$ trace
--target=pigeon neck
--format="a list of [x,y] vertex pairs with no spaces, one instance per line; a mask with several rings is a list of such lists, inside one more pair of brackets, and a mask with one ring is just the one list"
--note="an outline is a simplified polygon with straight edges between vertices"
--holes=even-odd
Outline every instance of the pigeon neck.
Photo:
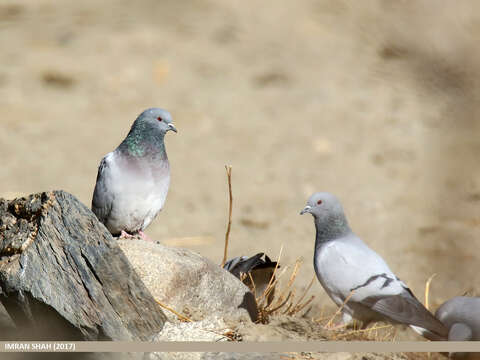
[[334,240],[345,236],[352,232],[345,217],[345,216],[335,216],[337,217],[332,217],[321,223],[315,218],[316,236],[316,244],[319,244]]
[[135,158],[146,158],[144,157],[163,160],[167,158],[164,141],[164,133],[160,132],[156,129],[140,128],[133,126],[128,135],[119,146],[121,152]]

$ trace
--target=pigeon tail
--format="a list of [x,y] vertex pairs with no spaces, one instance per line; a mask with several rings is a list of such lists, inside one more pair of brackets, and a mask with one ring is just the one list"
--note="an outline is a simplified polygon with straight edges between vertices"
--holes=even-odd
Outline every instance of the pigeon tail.
[[415,332],[427,339],[431,341],[445,341],[448,339],[444,336],[438,334],[427,329],[417,326],[413,325],[409,325]]

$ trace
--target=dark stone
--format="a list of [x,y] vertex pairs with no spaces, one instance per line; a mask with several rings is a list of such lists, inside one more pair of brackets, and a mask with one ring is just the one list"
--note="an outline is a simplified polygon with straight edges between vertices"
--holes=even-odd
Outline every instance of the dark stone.
[[62,191],[40,193],[11,201],[0,199],[0,300],[16,327],[0,326],[0,339],[67,340],[149,340],[161,331],[166,318],[161,309],[144,285],[111,235],[91,211],[73,196]]

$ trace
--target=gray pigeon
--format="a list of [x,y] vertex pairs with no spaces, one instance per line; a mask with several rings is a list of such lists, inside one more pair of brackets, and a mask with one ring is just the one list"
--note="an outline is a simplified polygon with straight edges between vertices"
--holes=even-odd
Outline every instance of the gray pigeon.
[[314,218],[316,233],[314,260],[314,266],[316,274],[321,284],[327,293],[339,307],[349,298],[343,308],[343,324],[349,324],[353,318],[361,321],[365,327],[369,322],[382,320],[409,325],[418,333],[431,340],[446,340],[448,331],[445,326],[430,313],[415,297],[409,288],[397,277],[393,273],[383,259],[352,232],[349,226],[341,204],[334,195],[327,193],[315,193],[308,200],[307,204],[300,214],[311,213]]
[[139,233],[143,238],[147,238],[143,231],[163,208],[169,188],[170,178],[169,163],[165,148],[164,139],[166,132],[170,130],[177,132],[169,112],[159,108],[150,108],[141,113],[134,122],[127,136],[115,150],[107,154],[100,162],[92,202],[92,210],[101,221],[113,235],[129,236],[128,234]]
[[480,297],[473,297],[459,296],[451,299],[442,304],[437,310],[435,314],[436,317],[445,324],[449,330],[448,337],[448,341],[480,341]]
[[[259,253],[249,258],[246,256],[232,258],[224,264],[223,268],[228,271],[241,280],[252,290],[255,289],[255,297],[258,298],[264,293],[271,280],[272,284],[275,279],[273,276],[277,262],[273,262],[265,253],[265,260],[261,259],[264,253]],[[273,288],[269,293],[267,297],[267,304],[269,304],[273,301],[275,288]],[[249,272],[252,277],[253,283],[248,275]]]

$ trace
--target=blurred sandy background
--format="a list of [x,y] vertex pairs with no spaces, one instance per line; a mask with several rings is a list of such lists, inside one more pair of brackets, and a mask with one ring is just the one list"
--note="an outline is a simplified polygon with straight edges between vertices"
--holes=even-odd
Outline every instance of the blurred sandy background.
[[[187,247],[221,263],[228,202],[224,164],[233,164],[234,205],[229,257],[265,251],[275,259],[283,243],[283,262],[292,263],[299,257],[305,258],[297,284],[300,288],[311,281],[314,228],[311,216],[298,216],[308,196],[316,190],[330,191],[341,197],[353,230],[388,261],[392,269],[423,301],[424,283],[435,272],[431,293],[434,307],[446,299],[469,290],[479,293],[480,235],[480,127],[478,118],[480,106],[480,2],[474,1],[289,1],[267,0],[260,2],[213,0],[169,1],[82,1],[23,0],[0,2],[0,151],[1,155],[0,196],[9,198],[50,189],[66,189],[89,206],[100,159],[122,141],[135,117],[146,107],[159,106],[170,110],[180,133],[167,135],[166,143],[172,170],[172,182],[165,208],[147,230],[149,236],[170,245]],[[315,309],[332,304],[316,281],[311,293],[316,295]]]

